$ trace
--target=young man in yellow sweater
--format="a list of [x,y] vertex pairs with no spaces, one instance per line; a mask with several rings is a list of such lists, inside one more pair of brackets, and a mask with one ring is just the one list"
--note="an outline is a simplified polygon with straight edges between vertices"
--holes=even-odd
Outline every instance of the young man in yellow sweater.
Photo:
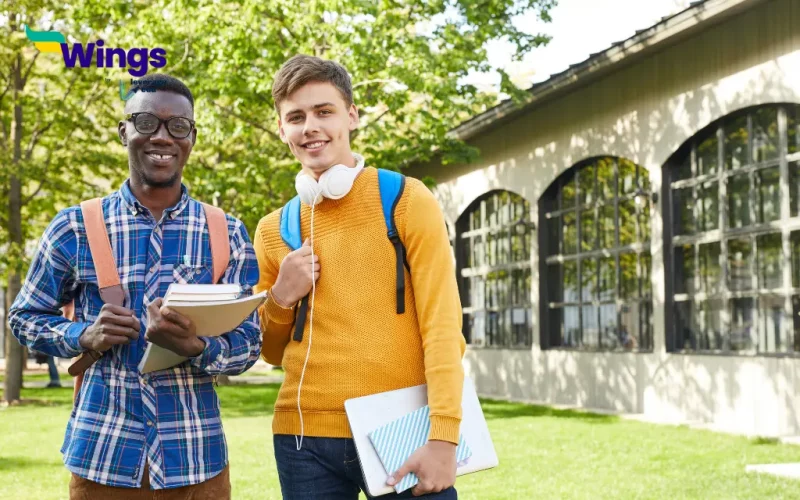
[[[456,446],[459,436],[463,379],[462,360],[465,344],[461,331],[462,314],[444,218],[434,196],[421,182],[408,177],[394,214],[398,232],[405,249],[404,292],[398,298],[395,248],[387,237],[376,168],[363,168],[363,159],[351,152],[349,138],[359,123],[348,72],[337,63],[307,56],[297,56],[287,61],[276,75],[272,91],[279,118],[280,136],[303,167],[296,184],[304,201],[299,211],[303,246],[292,252],[280,233],[281,210],[271,213],[259,222],[254,242],[261,275],[256,291],[269,290],[269,298],[260,311],[263,336],[263,357],[271,364],[283,366],[286,375],[276,403],[273,424],[275,454],[284,499],[357,499],[364,482],[344,407],[346,399],[427,383],[431,425],[430,440],[386,481],[392,486],[412,471],[420,478],[417,486],[398,497],[425,495],[439,499],[455,499]],[[293,332],[301,300],[311,293],[312,299],[303,331]],[[402,296],[406,309],[401,315],[396,308]],[[325,195],[312,196],[322,187]]]

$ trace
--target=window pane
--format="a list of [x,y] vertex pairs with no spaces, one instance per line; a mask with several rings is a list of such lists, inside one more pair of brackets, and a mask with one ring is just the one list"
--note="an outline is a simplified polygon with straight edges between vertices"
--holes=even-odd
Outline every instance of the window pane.
[[751,224],[749,196],[751,191],[750,176],[746,175],[738,175],[728,179],[727,189],[727,193],[729,213],[729,227],[734,228],[749,226]]
[[638,204],[639,208],[639,234],[638,243],[644,243],[650,240],[650,205],[647,198],[643,199],[640,197],[636,199],[640,204]]
[[498,201],[497,196],[492,196],[485,200],[485,219],[489,227],[494,227],[498,225]]
[[595,190],[596,186],[595,173],[595,166],[591,164],[581,168],[578,173],[579,181],[579,187],[581,195],[581,203],[587,204],[595,201]]
[[485,249],[482,235],[476,235],[471,238],[471,252],[470,267],[477,267],[482,266],[487,264],[486,260]]
[[792,106],[787,109],[787,121],[788,143],[788,153],[792,154],[800,151],[800,114],[797,106]]
[[479,229],[483,227],[482,220],[482,208],[485,202],[481,202],[470,215],[470,230],[474,230]]
[[699,333],[697,341],[697,350],[722,350],[724,345],[721,322],[722,300],[718,299],[712,299],[704,301],[695,302],[695,328]]
[[599,340],[598,307],[593,305],[585,305],[581,307],[583,325],[582,323],[581,347],[588,348],[597,348]]
[[[515,306],[526,305],[530,303],[530,269],[519,269],[511,271],[511,289],[510,304]],[[562,283],[561,278],[557,282]]]
[[595,213],[594,209],[581,211],[581,233],[582,251],[590,251],[596,249],[596,237],[597,235]]
[[697,171],[699,175],[708,175],[716,173],[718,168],[718,149],[719,147],[716,135],[714,134],[703,141],[697,146],[696,153]]
[[507,229],[503,229],[498,231],[495,237],[496,238],[497,252],[497,265],[507,265],[509,262],[509,257],[510,245],[509,234]]
[[629,300],[637,298],[639,293],[638,288],[637,261],[636,253],[623,253],[619,255],[620,267],[620,297],[624,300]]
[[601,347],[608,349],[622,348],[618,335],[617,326],[617,311],[616,304],[601,304],[599,308],[600,316],[600,337]]
[[759,162],[775,159],[779,156],[779,148],[777,114],[777,108],[773,107],[765,107],[757,110],[752,114],[753,137],[753,159],[757,162]]
[[674,168],[672,176],[672,181],[678,181],[687,179],[692,178],[691,167],[691,155],[687,154],[675,168]]
[[600,201],[608,203],[613,201],[615,191],[614,188],[614,166],[615,160],[612,158],[600,158],[597,163],[597,172]]
[[577,260],[563,262],[563,270],[564,274],[563,277],[564,289],[563,302],[578,302],[580,299],[578,285]]
[[510,272],[504,269],[496,272],[497,300],[495,307],[502,308],[506,308],[510,303]]
[[694,294],[696,290],[695,249],[694,244],[686,244],[674,248],[675,272],[675,281],[674,285],[676,294]]
[[674,235],[688,235],[696,232],[696,226],[694,212],[695,204],[693,198],[693,188],[684,188],[672,190],[674,211],[673,213]]
[[649,177],[649,173],[647,169],[641,167],[637,167],[637,177],[639,181],[639,185],[642,190],[646,193],[650,193],[651,187]]
[[577,251],[577,229],[575,213],[570,212],[562,215],[563,227],[564,234],[563,249],[564,254],[575,254]]
[[619,186],[620,196],[632,194],[637,190],[636,177],[637,168],[635,164],[630,161],[620,157],[619,162]]
[[757,207],[758,217],[758,221],[762,223],[772,221],[780,218],[780,178],[779,167],[775,167],[762,170],[757,173],[758,185],[758,202]]
[[484,234],[485,242],[485,250],[486,254],[485,259],[486,265],[493,266],[497,264],[497,248],[496,235],[492,233]]
[[470,305],[472,308],[483,309],[485,306],[485,280],[481,277],[470,278],[471,285],[470,286]]
[[651,279],[652,271],[652,259],[650,253],[643,253],[639,255],[640,261],[641,274],[640,279],[641,284],[640,287],[640,297],[650,300],[652,296],[652,283]]
[[785,336],[788,331],[784,334],[784,327],[785,323],[788,319],[784,312],[784,297],[775,295],[766,295],[759,298],[758,344],[757,345],[759,352],[788,352],[792,350],[793,346],[791,340]]
[[699,261],[701,278],[700,291],[708,294],[712,294],[719,291],[720,269],[720,242],[699,245]]
[[701,231],[710,231],[718,228],[719,218],[718,201],[719,203],[718,186],[716,182],[712,182],[703,185],[698,188],[698,202],[700,210],[700,215],[699,222]]
[[758,282],[759,288],[780,288],[782,285],[782,275],[781,260],[782,253],[781,246],[781,234],[779,233],[757,236],[757,242]]
[[800,288],[800,231],[793,231],[790,236],[792,272],[792,286],[795,288]]
[[731,314],[731,325],[728,337],[728,345],[723,345],[722,349],[734,351],[754,350],[755,318],[755,313],[754,309],[755,299],[751,298],[741,298],[730,300]]
[[576,201],[576,190],[577,184],[576,175],[572,172],[564,174],[568,176],[565,180],[560,192],[560,209],[566,209],[575,207]]
[[[643,311],[640,303],[635,301],[621,305],[620,312],[620,328],[618,336],[619,347],[630,350],[639,346],[642,327],[642,323],[647,320],[643,316]],[[649,346],[642,345],[643,349]]]
[[619,203],[619,215],[620,219],[619,236],[619,242],[620,246],[630,245],[636,242],[637,233],[636,222],[636,205],[633,199],[621,201]]
[[791,217],[794,217],[798,215],[798,207],[800,204],[800,162],[791,162],[788,164],[789,172],[790,210]]
[[599,260],[600,271],[599,282],[599,298],[601,301],[614,300],[616,299],[616,274],[615,257],[601,257]]
[[579,319],[580,309],[578,306],[568,306],[563,309],[563,319],[564,323],[563,332],[563,346],[568,347],[578,347],[580,340],[580,317]]
[[639,302],[639,317],[640,333],[638,339],[634,337],[625,345],[630,344],[630,348],[636,348],[638,342],[638,347],[643,350],[653,350],[653,308],[651,299]]
[[747,120],[747,116],[742,116],[726,124],[724,129],[725,135],[725,142],[724,155],[726,168],[731,169],[739,168],[748,164],[747,151],[748,137]]
[[800,352],[800,295],[794,295],[792,298],[792,337],[791,341],[794,352]]
[[592,258],[581,260],[581,282],[582,286],[581,293],[581,302],[588,302],[597,299],[597,286],[598,280],[597,259]]
[[612,203],[611,205],[606,205],[600,208],[600,213],[599,244],[599,248],[604,249],[609,249],[615,247],[615,233],[616,227],[614,213],[614,207]]
[[[530,250],[529,243],[531,235],[530,230],[527,225],[519,224],[511,227],[511,262],[527,262],[530,258]],[[556,246],[558,243],[556,239]]]
[[697,348],[699,333],[696,328],[693,318],[694,308],[693,302],[689,301],[675,302],[675,323],[676,349],[681,350],[696,350]]
[[750,265],[752,253],[752,241],[748,238],[746,239],[736,239],[728,241],[728,271],[729,289],[735,291],[748,290],[753,288],[753,275]]

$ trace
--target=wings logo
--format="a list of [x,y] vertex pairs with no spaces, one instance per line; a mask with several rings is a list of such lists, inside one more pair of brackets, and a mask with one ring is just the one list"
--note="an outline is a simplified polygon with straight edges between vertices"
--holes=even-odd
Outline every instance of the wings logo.
[[162,48],[139,48],[127,49],[105,47],[105,42],[101,39],[91,43],[84,44],[76,43],[70,47],[62,33],[55,31],[35,31],[25,25],[25,32],[27,37],[39,51],[49,53],[61,53],[66,67],[73,68],[77,65],[83,68],[91,67],[94,60],[94,65],[99,68],[127,68],[131,76],[138,77],[144,76],[150,68],[163,68],[166,64],[166,50]]

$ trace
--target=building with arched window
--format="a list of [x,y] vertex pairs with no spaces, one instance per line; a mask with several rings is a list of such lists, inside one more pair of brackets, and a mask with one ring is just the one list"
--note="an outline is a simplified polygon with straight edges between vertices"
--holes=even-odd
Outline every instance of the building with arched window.
[[796,0],[704,0],[530,88],[531,100],[520,106],[507,101],[462,124],[451,133],[480,150],[480,158],[472,164],[444,165],[436,161],[412,167],[410,176],[433,176],[452,238],[464,315],[463,330],[468,346],[464,366],[483,395],[635,413],[654,421],[701,423],[717,429],[749,434],[779,436],[800,435],[800,308],[800,30],[800,3]]

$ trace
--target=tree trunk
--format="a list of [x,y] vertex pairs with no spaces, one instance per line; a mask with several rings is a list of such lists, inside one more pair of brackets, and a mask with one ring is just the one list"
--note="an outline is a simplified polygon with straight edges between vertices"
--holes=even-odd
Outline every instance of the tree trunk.
[[[4,388],[4,401],[9,402],[19,400],[21,391],[23,367],[22,358],[24,350],[15,337],[11,333],[8,328],[5,338],[5,358],[6,362]],[[18,274],[12,273],[9,279],[8,295],[6,300],[10,302],[20,290],[20,279]]]
[[[23,111],[21,102],[23,86],[22,73],[22,55],[18,52],[11,69],[13,81],[13,96],[14,112],[11,130],[13,148],[12,171],[9,183],[9,202],[8,206],[9,240],[10,245],[18,251],[24,251],[24,244],[22,230],[22,186],[19,175],[23,128]],[[19,400],[22,383],[24,349],[13,335],[7,335],[6,346],[6,366],[4,392],[4,400],[8,402]],[[14,301],[21,288],[21,280],[19,272],[14,264],[10,267],[8,295],[7,300]],[[13,14],[10,19],[12,27],[15,22]]]

